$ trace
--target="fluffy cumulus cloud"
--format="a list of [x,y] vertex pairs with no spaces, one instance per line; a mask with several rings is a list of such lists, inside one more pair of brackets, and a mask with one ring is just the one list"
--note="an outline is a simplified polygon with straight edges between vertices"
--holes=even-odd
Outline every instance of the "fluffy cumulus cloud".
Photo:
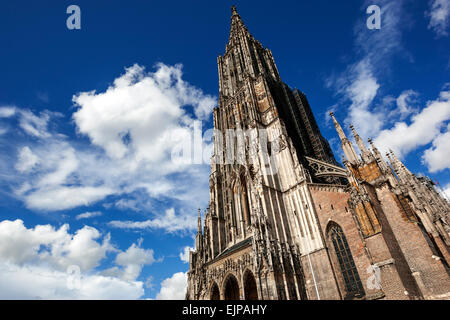
[[2,244],[0,248],[0,253],[1,261],[9,262],[15,264],[22,265],[28,262],[35,262],[44,263],[60,270],[64,270],[71,265],[77,265],[83,270],[89,270],[98,266],[100,261],[105,257],[107,252],[113,250],[109,242],[109,236],[106,236],[101,243],[96,240],[100,238],[100,234],[95,228],[85,227],[79,230],[73,235],[68,232],[69,226],[66,224],[57,229],[49,225],[40,225],[30,229],[26,228],[21,220],[11,221],[0,221],[0,240]]
[[[86,226],[70,234],[68,225],[63,225],[58,229],[48,225],[38,225],[33,228],[27,228],[21,220],[11,221],[5,220],[0,223],[0,288],[0,299],[139,299],[144,293],[143,282],[136,280],[140,272],[139,267],[132,270],[132,276],[127,277],[107,276],[96,270],[109,251],[117,253],[116,261],[119,266],[138,266],[153,263],[153,251],[149,249],[142,249],[134,244],[127,250],[123,252],[113,247],[110,243],[110,235],[102,236],[99,231],[94,228]],[[74,273],[68,270],[74,270],[80,273]]]
[[80,108],[73,116],[78,128],[79,132],[88,136],[94,144],[104,149],[110,157],[120,159],[130,155],[136,162],[144,160],[162,165],[161,169],[168,165],[161,162],[174,148],[172,134],[182,126],[192,124],[192,118],[187,115],[183,106],[191,105],[198,120],[209,116],[215,103],[214,98],[205,95],[199,90],[182,80],[181,66],[167,66],[159,63],[156,73],[146,73],[143,67],[135,65],[127,69],[125,74],[115,80],[113,85],[104,93],[84,92],[74,97],[74,101]]
[[[103,92],[90,91],[74,94],[73,101],[76,109],[72,116],[77,134],[73,139],[59,132],[56,120],[64,118],[59,114],[47,111],[38,113],[16,107],[0,107],[0,116],[17,122],[20,136],[10,138],[17,151],[15,165],[1,167],[9,181],[16,196],[24,201],[27,208],[34,210],[57,211],[89,206],[108,197],[115,197],[112,203],[116,203],[116,208],[126,210],[131,204],[136,212],[147,207],[150,200],[166,198],[184,206],[189,213],[176,214],[170,210],[161,209],[162,214],[155,213],[155,217],[144,223],[137,222],[135,226],[166,229],[172,232],[192,227],[190,220],[195,220],[195,209],[206,204],[207,198],[209,167],[205,161],[194,166],[191,162],[173,161],[174,150],[194,142],[194,128],[200,121],[209,120],[215,99],[182,79],[182,67],[158,64],[153,72],[148,72],[140,65],[133,65],[113,81],[112,85]],[[205,148],[199,152],[209,153],[209,142],[200,142]],[[77,140],[79,136],[88,137],[88,142],[84,139]],[[129,224],[128,220],[121,225]],[[188,152],[188,157],[194,154]],[[12,178],[12,172],[17,172]]]
[[117,255],[115,260],[116,264],[121,267],[114,267],[103,272],[104,275],[112,275],[120,278],[127,281],[135,281],[141,273],[143,266],[153,264],[156,260],[154,257],[154,251],[151,249],[144,249],[140,247],[141,241],[138,245],[132,244],[125,252],[121,252]]
[[448,32],[450,16],[450,2],[447,0],[429,0],[429,10],[425,14],[429,19],[428,28],[434,31],[437,36],[448,36]]
[[[71,117],[75,135],[67,134],[67,128],[61,128],[66,118],[61,114],[45,110],[40,112],[14,106],[0,106],[1,125],[0,130],[6,151],[0,155],[0,182],[30,210],[55,212],[89,206],[102,200],[106,210],[111,207],[124,211],[133,210],[149,218],[143,221],[112,221],[109,226],[130,230],[141,229],[157,229],[169,232],[189,232],[196,228],[196,208],[204,206],[208,199],[209,165],[204,162],[194,165],[190,162],[172,161],[174,151],[192,143],[195,138],[193,133],[201,121],[210,120],[211,111],[217,100],[182,79],[182,67],[158,64],[152,73],[137,65],[132,66],[114,80],[111,86],[103,92],[82,92],[73,96],[74,112]],[[86,226],[71,233],[67,224],[56,228],[49,225],[38,225],[32,228],[26,228],[21,220],[0,222],[0,298],[48,299],[138,299],[145,294],[144,288],[152,286],[151,276],[146,276],[147,281],[139,281],[143,268],[157,262],[153,250],[142,248],[142,240],[122,251],[111,244],[110,236],[101,234],[97,229]],[[183,298],[186,285],[186,274],[180,272],[163,281],[158,297],[162,299]],[[76,289],[68,287],[68,270],[74,266],[80,270],[79,285]],[[101,216],[102,212],[82,208],[83,212],[75,216],[76,221]],[[202,160],[206,159],[211,143],[200,139]]]
[[157,300],[184,300],[185,298],[187,286],[187,273],[180,272],[173,275],[173,276],[162,281],[160,290],[156,297]]
[[21,266],[5,264],[0,264],[0,289],[0,299],[23,300],[47,299],[64,300],[89,300],[102,299],[106,300],[139,299],[144,293],[141,282],[126,282],[117,278],[94,275],[90,275],[82,276],[80,280],[80,288],[68,288],[68,274],[65,272],[54,270],[39,266]]
[[433,142],[434,148],[426,151],[424,158],[430,169],[434,171],[438,168],[443,169],[443,165],[447,160],[442,158],[438,159],[439,156],[443,156],[448,150],[448,144],[442,143],[445,138],[446,134],[441,134],[442,127],[447,128],[444,124],[450,119],[450,88],[447,86],[445,90],[441,92],[438,99],[428,102],[426,106],[418,113],[412,116],[409,124],[404,121],[396,122],[392,128],[386,129],[380,132],[375,140],[376,145],[383,151],[387,151],[390,147],[402,157],[411,151]]

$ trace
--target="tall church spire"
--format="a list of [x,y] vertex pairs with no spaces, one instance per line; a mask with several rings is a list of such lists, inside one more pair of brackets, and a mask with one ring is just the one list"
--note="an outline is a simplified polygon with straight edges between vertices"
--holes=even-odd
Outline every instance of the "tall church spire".
[[247,28],[242,20],[242,19],[237,11],[236,6],[233,5],[231,9],[231,26],[229,40],[229,45],[235,44],[240,41],[239,36],[243,33],[246,35],[250,36],[250,35]]
[[332,117],[336,130],[340,138],[342,144],[342,148],[347,159],[350,163],[355,164],[358,162],[358,157],[351,142],[349,141],[344,132],[342,128],[336,119],[333,112],[330,112],[330,116]]
[[370,160],[370,154],[367,148],[366,147],[364,142],[357,132],[353,125],[350,125],[350,127],[354,136],[355,141],[358,147],[361,152],[362,157],[364,161],[369,162]]
[[235,5],[232,5],[231,9],[232,17],[239,17],[240,19],[239,13],[238,15],[237,9]]
[[279,74],[270,50],[264,48],[260,42],[254,39],[248,30],[237,11],[234,5],[231,10],[231,25],[229,39],[224,55],[218,57],[219,85],[220,94],[219,101],[219,105],[223,104],[226,100],[237,92],[248,76],[252,77],[256,77],[262,74],[270,77],[275,80],[280,80]]

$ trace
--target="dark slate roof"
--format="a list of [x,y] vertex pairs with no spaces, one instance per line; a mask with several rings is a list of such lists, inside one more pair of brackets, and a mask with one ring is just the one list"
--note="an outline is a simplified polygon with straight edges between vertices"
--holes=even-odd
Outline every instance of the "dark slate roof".
[[253,236],[248,238],[240,242],[225,250],[214,259],[214,261],[221,258],[222,257],[232,253],[239,250],[240,249],[249,245],[251,245]]

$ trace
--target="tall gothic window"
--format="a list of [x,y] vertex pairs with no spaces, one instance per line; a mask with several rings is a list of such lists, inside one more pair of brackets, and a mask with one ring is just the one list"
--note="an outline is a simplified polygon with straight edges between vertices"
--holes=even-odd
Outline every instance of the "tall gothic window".
[[363,287],[356,267],[347,241],[345,236],[340,226],[333,224],[329,230],[329,235],[330,239],[333,244],[344,282],[345,284],[346,294],[345,298],[350,299],[356,297],[361,297],[365,295]]
[[251,215],[249,206],[248,201],[248,194],[246,182],[245,178],[241,177],[241,208],[243,215],[244,220],[246,224],[246,226],[250,226],[251,224]]

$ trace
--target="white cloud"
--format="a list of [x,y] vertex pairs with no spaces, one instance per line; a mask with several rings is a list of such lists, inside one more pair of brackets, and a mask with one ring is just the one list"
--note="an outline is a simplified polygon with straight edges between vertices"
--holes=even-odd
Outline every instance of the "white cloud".
[[98,201],[103,199],[107,196],[116,193],[113,189],[106,187],[75,187],[57,186],[53,188],[43,188],[29,194],[25,198],[28,208],[33,209],[43,209],[51,211],[56,211],[74,208],[80,206],[88,206]]
[[150,225],[154,228],[167,228],[172,231],[191,226],[190,218],[195,221],[195,208],[204,206],[208,199],[208,178],[210,170],[208,164],[196,165],[172,161],[172,151],[180,145],[180,141],[172,138],[181,132],[192,131],[195,121],[209,118],[215,99],[183,80],[181,66],[168,66],[158,63],[155,72],[146,72],[143,67],[136,65],[126,69],[124,74],[116,78],[111,86],[104,92],[82,92],[72,97],[76,108],[72,118],[78,134],[86,136],[89,140],[72,138],[58,132],[55,119],[62,115],[46,111],[36,114],[31,111],[14,107],[14,113],[1,109],[5,115],[15,116],[19,123],[18,130],[10,130],[7,135],[19,134],[17,138],[11,135],[11,144],[20,139],[22,145],[18,153],[19,160],[13,173],[17,176],[10,177],[15,165],[10,162],[1,167],[0,178],[9,177],[8,183],[17,197],[23,200],[28,209],[42,211],[56,211],[91,205],[108,197],[120,209],[131,208],[136,211],[153,211],[151,199],[166,199],[174,206],[182,207],[193,214],[176,215],[176,228],[161,220],[161,216],[156,214]]
[[419,113],[411,117],[411,123],[409,124],[403,121],[396,122],[393,127],[389,129],[382,130],[374,141],[380,151],[385,152],[390,148],[394,150],[398,155],[403,156],[419,147],[424,146],[430,143],[440,135],[440,131],[445,122],[450,120],[450,89],[440,92],[440,97],[436,100],[428,102],[426,107]]
[[190,261],[190,252],[195,250],[194,249],[194,248],[188,246],[183,249],[183,250],[179,255],[180,259],[185,263],[189,263]]
[[[380,79],[391,72],[389,67],[394,54],[402,52],[403,56],[409,56],[402,45],[402,30],[407,23],[402,12],[405,1],[390,1],[384,0],[378,3],[382,10],[382,22],[381,29],[375,32],[367,29],[364,23],[358,22],[355,27],[355,43],[356,51],[360,57],[346,68],[345,72],[338,76],[330,77],[326,80],[326,85],[335,89],[341,99],[340,104],[350,102],[345,121],[345,125],[353,124],[363,139],[374,138],[374,142],[383,153],[392,148],[401,157],[418,148],[429,146],[432,142],[432,147],[425,151],[422,159],[430,171],[434,172],[448,168],[449,149],[446,141],[449,137],[447,132],[441,132],[450,118],[450,91],[448,85],[444,87],[438,99],[428,102],[425,108],[419,109],[418,100],[419,93],[413,90],[404,90],[396,99],[390,95],[384,97],[380,95],[381,88]],[[432,18],[447,26],[448,10],[450,5],[448,1],[435,0],[432,4]],[[362,7],[367,7],[371,2],[367,0]]]
[[[360,57],[354,62],[347,66],[346,70],[336,77],[329,77],[326,81],[326,85],[335,89],[337,94],[342,98],[338,105],[346,105],[350,102],[345,123],[346,125],[353,124],[363,138],[367,138],[375,135],[383,128],[385,114],[384,110],[378,110],[374,108],[373,103],[379,92],[381,86],[378,77],[390,72],[389,63],[393,54],[404,50],[401,43],[401,17],[405,16],[401,14],[403,0],[394,1],[382,0],[377,3],[381,9],[382,22],[381,29],[375,32],[367,28],[364,20],[366,16],[362,17],[355,26],[355,50]],[[361,6],[365,9],[373,3],[368,0]]]
[[46,138],[50,137],[47,127],[51,114],[52,113],[47,112],[43,112],[38,116],[29,110],[21,110],[21,116],[19,122],[20,127],[28,134],[37,138]]
[[449,202],[450,200],[450,183],[445,186],[443,191],[444,195]]
[[160,292],[157,294],[156,299],[159,300],[184,300],[185,298],[187,287],[187,273],[180,272],[175,274],[170,278],[168,278],[163,281],[162,280]]
[[153,283],[154,279],[153,276],[148,276],[145,282],[145,287],[151,290],[154,288],[154,281]]
[[[155,262],[153,250],[140,248],[141,241],[138,245],[133,244],[124,252],[112,247],[109,234],[102,237],[99,231],[94,228],[86,226],[71,235],[67,224],[57,229],[49,225],[38,225],[33,228],[26,228],[21,220],[10,221],[6,220],[0,223],[0,289],[0,299],[139,299],[144,293],[144,283],[136,280],[140,274],[143,265],[147,265]],[[118,252],[115,261],[120,268],[124,268],[123,273],[119,276],[96,270],[108,252]],[[80,286],[73,289],[67,284],[76,275],[67,271],[69,266],[78,266],[80,270]]]
[[450,2],[447,0],[430,0],[429,3],[430,9],[424,15],[430,19],[428,29],[432,29],[436,34],[438,36],[448,36],[448,30],[450,15]]
[[35,165],[39,163],[39,157],[34,154],[28,146],[24,146],[19,152],[18,158],[18,162],[16,163],[15,168],[20,172],[26,172],[32,170]]
[[149,265],[153,264],[156,260],[154,257],[154,251],[151,249],[145,249],[141,248],[135,244],[132,244],[126,251],[118,254],[115,261],[116,263],[124,268],[121,278],[125,280],[132,281],[136,280],[138,276],[139,276],[144,265]]
[[174,208],[170,208],[162,215],[158,215],[153,219],[139,222],[133,221],[112,221],[108,223],[112,227],[124,229],[163,229],[169,232],[174,232],[188,230],[194,230],[196,227],[196,220],[192,218],[192,214],[181,214],[177,215]]
[[372,73],[369,63],[365,59],[353,67],[354,78],[350,80],[351,82],[346,89],[346,95],[352,102],[349,108],[349,116],[346,122],[350,122],[358,129],[360,134],[365,137],[372,135],[382,127],[382,115],[380,114],[371,112],[369,107],[376,95],[380,86]]
[[83,219],[86,219],[101,216],[102,214],[103,213],[99,211],[96,211],[92,212],[87,212],[80,214],[79,213],[76,217],[77,220]]
[[435,172],[440,171],[446,169],[450,169],[450,123],[447,127],[446,132],[439,135],[434,139],[432,144],[432,148],[426,150],[424,154],[422,159],[427,165],[430,172]]
[[77,289],[69,289],[68,284],[68,273],[55,270],[40,266],[23,266],[13,265],[6,263],[0,263],[0,299],[5,300],[34,300],[39,299],[72,300],[94,300],[98,299],[107,300],[128,300],[139,299],[145,293],[141,282],[129,282],[116,278],[97,275],[82,275],[80,281],[80,287]]
[[126,69],[126,73],[115,80],[113,86],[109,87],[105,93],[86,92],[76,95],[73,99],[75,104],[79,106],[78,111],[74,113],[73,117],[77,125],[79,132],[88,136],[94,144],[104,149],[111,158],[120,159],[129,156],[137,162],[144,160],[166,167],[161,163],[172,150],[174,143],[171,138],[172,131],[182,126],[189,125],[192,121],[183,107],[188,105],[194,107],[194,111],[199,120],[209,116],[215,101],[212,97],[205,95],[200,91],[182,80],[181,65],[173,67],[158,63],[158,70],[154,73],[146,73],[143,67],[136,65]]
[[397,109],[393,112],[400,114],[400,119],[402,120],[417,112],[417,109],[412,106],[415,103],[415,99],[418,95],[418,93],[413,90],[405,90],[407,91],[402,92],[398,98],[396,99]]
[[16,108],[14,107],[7,106],[4,106],[0,107],[0,118],[7,118],[12,117],[15,113],[16,112]]
[[97,242],[101,235],[96,229],[86,226],[72,235],[68,231],[70,227],[66,224],[57,229],[49,225],[40,225],[29,229],[25,227],[22,220],[9,221],[5,220],[0,223],[0,257],[0,261],[21,265],[29,263],[44,263],[53,267],[59,270],[64,270],[71,265],[77,265],[83,270],[89,270],[98,266],[101,260],[105,257],[107,252],[114,250],[109,242],[109,236],[104,237],[102,243]]

